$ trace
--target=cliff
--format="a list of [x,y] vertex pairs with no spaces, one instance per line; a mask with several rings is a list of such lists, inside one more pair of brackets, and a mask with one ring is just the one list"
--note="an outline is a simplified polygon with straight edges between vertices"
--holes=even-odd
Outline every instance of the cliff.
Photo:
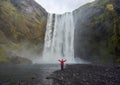
[[[24,49],[28,49],[32,48],[33,49],[38,45],[42,44],[43,46],[44,40],[45,31],[47,20],[47,12],[39,5],[33,0],[0,0],[0,38],[0,62],[7,63],[12,61],[12,64],[14,61],[10,59],[13,56],[17,57],[17,52],[19,52],[23,50]],[[39,48],[42,49],[42,48],[43,47]],[[19,57],[21,57],[20,55]],[[23,55],[22,57],[24,57]]]
[[87,4],[79,8],[74,11],[75,25],[75,56],[78,57],[94,62],[101,63],[120,63],[120,5],[120,0],[97,0],[95,1]]

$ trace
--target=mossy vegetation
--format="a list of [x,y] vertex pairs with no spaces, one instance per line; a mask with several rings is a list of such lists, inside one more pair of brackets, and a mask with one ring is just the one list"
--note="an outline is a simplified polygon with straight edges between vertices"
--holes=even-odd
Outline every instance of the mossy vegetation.
[[107,4],[106,8],[110,11],[114,11],[114,7],[113,4]]
[[[96,44],[99,45],[95,47],[97,47],[96,50],[97,51],[98,49],[100,54],[97,55],[101,55],[101,60],[99,61],[103,60],[101,61],[105,62],[109,61],[110,58],[113,59],[114,64],[115,63],[120,63],[120,15],[118,14],[117,13],[115,9],[114,10],[116,3],[115,5],[115,0],[114,2],[111,0],[103,0],[105,1],[101,0],[103,1],[98,0],[100,4],[98,5],[100,9],[102,5],[103,6],[102,10],[103,12],[97,16],[94,16],[92,22],[92,26],[94,30],[97,30],[98,28],[100,29],[104,29],[103,32],[102,30],[100,34],[100,31],[96,32],[96,34],[91,38],[92,40],[90,41],[95,42],[96,42],[96,38],[97,39],[100,41]],[[104,51],[103,50],[101,54],[99,49],[103,49]],[[98,4],[97,2],[96,6]]]
[[[30,45],[32,49],[33,48],[35,47],[40,43],[42,43],[43,45],[45,32],[46,24],[46,20],[47,16],[45,15],[41,15],[42,11],[33,14],[28,14],[23,11],[24,10],[26,9],[27,5],[29,6],[29,3],[25,0],[25,2],[24,2],[26,6],[22,6],[22,4],[20,5],[22,9],[18,9],[17,4],[15,7],[14,3],[21,4],[19,3],[23,1],[18,1],[18,2],[15,0],[16,1],[10,0],[0,0],[0,38],[0,46],[4,46],[2,47],[0,47],[0,63],[3,62],[9,63],[8,62],[10,61],[8,57],[10,56],[9,53],[15,53],[17,51],[22,50],[21,48],[22,44],[20,43],[29,43],[29,47]],[[37,9],[37,8],[34,9],[38,10]],[[32,3],[34,3],[33,1]],[[33,9],[30,10],[33,10],[34,8]],[[16,57],[16,54],[15,55]]]
[[120,16],[118,14],[114,19],[114,27],[113,34],[111,38],[111,43],[112,51],[115,56],[115,61],[116,59],[119,64],[120,62]]

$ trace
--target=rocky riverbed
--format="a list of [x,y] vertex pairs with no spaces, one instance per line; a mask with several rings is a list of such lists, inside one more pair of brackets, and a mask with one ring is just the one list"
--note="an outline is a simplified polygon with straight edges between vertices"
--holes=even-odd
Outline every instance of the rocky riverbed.
[[32,65],[33,64],[29,65],[0,65],[0,85],[120,85],[120,65],[102,65],[80,64],[66,65],[64,71],[59,70],[60,68],[60,66],[58,65],[47,65],[49,64],[42,65],[36,64]]
[[61,70],[56,71],[46,78],[49,79],[53,80],[53,84],[51,85],[120,85],[120,65],[89,65],[81,64],[77,64],[75,65],[67,65],[65,69],[63,70],[65,71],[59,71]]

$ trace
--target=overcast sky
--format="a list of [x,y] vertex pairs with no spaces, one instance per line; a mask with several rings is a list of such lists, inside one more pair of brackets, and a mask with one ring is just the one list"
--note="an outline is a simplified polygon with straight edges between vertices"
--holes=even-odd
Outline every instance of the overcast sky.
[[93,0],[34,0],[37,2],[50,13],[56,13],[61,14],[61,13],[73,11],[75,9],[89,2],[95,1]]

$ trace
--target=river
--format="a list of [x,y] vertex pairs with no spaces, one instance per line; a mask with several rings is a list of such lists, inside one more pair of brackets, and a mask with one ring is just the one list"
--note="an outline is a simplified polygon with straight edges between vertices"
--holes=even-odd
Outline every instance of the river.
[[0,85],[53,85],[51,83],[53,82],[51,81],[46,79],[47,75],[48,76],[54,71],[59,69],[59,66],[54,64],[49,65],[47,64],[35,64],[31,65],[0,65]]

